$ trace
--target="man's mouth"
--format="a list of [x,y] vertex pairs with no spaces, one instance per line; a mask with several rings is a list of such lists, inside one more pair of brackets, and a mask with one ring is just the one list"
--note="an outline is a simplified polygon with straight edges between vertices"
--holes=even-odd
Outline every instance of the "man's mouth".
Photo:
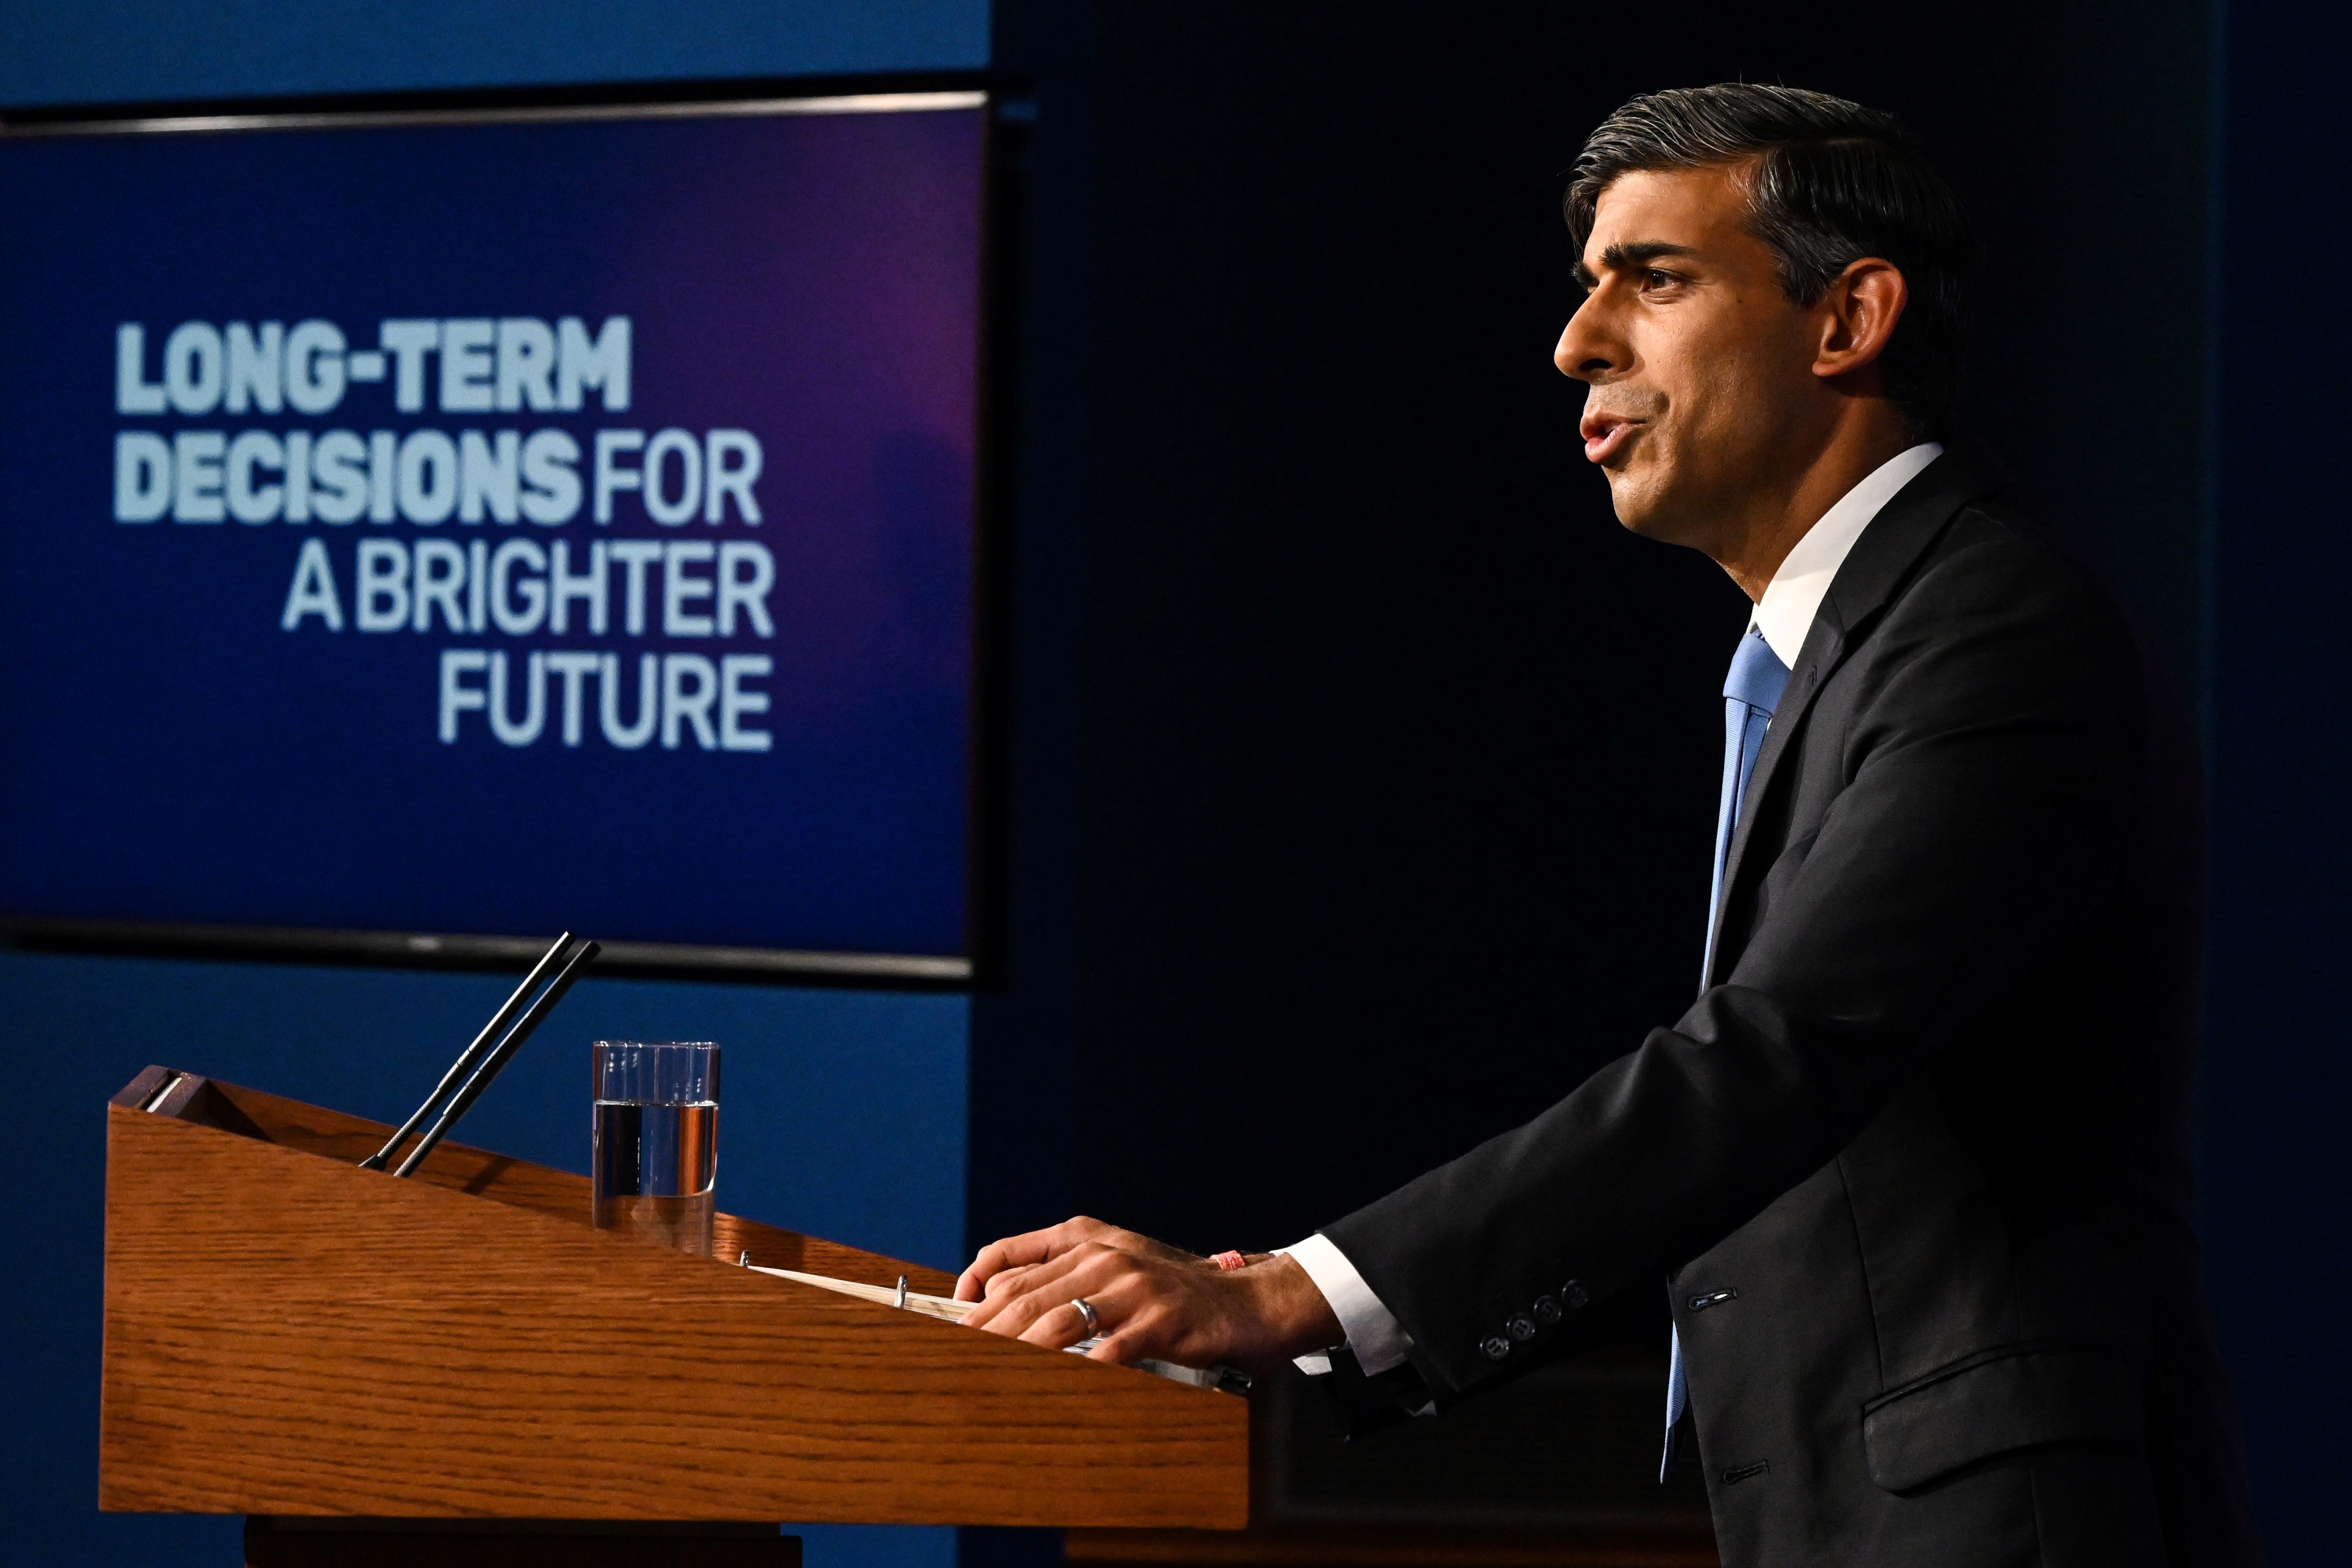
[[1646,422],[1610,413],[1588,413],[1580,423],[1580,432],[1585,442],[1585,455],[1590,462],[1604,465],[1624,449],[1640,427]]

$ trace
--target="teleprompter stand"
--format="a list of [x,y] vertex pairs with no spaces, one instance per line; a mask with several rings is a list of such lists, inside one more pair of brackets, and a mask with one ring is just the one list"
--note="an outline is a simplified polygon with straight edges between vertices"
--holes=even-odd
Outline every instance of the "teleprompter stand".
[[388,1134],[384,1125],[164,1068],[148,1068],[110,1104],[100,1499],[102,1510],[247,1513],[250,1560],[291,1568],[455,1560],[472,1548],[507,1563],[791,1563],[798,1543],[719,1521],[1239,1529],[1248,1521],[1249,1416],[1246,1401],[736,1268],[734,1260],[941,1294],[953,1281],[937,1271],[720,1214],[715,1259],[693,1258],[591,1227],[587,1178],[460,1145],[442,1145],[408,1181],[356,1167]]

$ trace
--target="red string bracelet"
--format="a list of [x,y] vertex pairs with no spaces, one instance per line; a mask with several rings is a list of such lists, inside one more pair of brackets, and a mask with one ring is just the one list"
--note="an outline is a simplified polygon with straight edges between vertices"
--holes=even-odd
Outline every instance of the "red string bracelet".
[[1240,1251],[1228,1249],[1213,1255],[1211,1260],[1223,1271],[1232,1271],[1244,1268],[1246,1260]]

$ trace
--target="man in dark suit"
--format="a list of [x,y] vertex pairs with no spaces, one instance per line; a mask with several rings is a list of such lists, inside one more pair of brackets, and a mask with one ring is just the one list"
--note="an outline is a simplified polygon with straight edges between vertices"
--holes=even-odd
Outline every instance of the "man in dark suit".
[[1581,432],[1628,528],[1710,554],[1757,603],[1730,671],[1716,877],[1699,998],[1685,1014],[1539,1115],[1279,1255],[1202,1260],[1087,1219],[992,1245],[961,1282],[980,1327],[1058,1346],[1097,1336],[1096,1357],[1258,1364],[1334,1346],[1327,1385],[1355,1417],[1435,1411],[1563,1349],[1590,1301],[1664,1276],[1675,1322],[1667,1452],[1695,1437],[1727,1564],[2242,1564],[2256,1562],[2230,1398],[2206,1322],[2189,1215],[2189,1109],[2200,921],[2200,825],[2193,749],[2121,614],[2085,572],[2042,535],[1985,461],[1943,445],[1957,389],[1969,239],[1948,189],[1891,119],[1817,93],[1729,85],[1634,99],[1587,143],[1568,203],[1589,295],[1560,339],[1558,365],[1590,387]]

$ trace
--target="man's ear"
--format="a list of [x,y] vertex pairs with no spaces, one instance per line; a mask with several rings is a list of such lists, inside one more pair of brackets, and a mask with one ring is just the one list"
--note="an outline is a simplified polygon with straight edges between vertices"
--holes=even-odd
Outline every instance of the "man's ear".
[[1820,306],[1821,336],[1812,372],[1824,380],[1847,375],[1877,363],[1908,301],[1907,285],[1898,268],[1882,257],[1864,257],[1850,263],[1826,290]]

